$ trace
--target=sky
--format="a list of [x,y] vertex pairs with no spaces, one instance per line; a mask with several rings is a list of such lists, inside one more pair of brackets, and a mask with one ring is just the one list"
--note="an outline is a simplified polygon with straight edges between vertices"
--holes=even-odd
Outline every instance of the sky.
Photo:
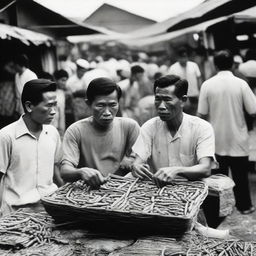
[[99,7],[104,3],[107,3],[128,11],[159,22],[167,19],[171,17],[175,16],[192,8],[205,0],[34,0],[37,2],[67,17],[74,18],[78,20],[83,20],[91,14]]

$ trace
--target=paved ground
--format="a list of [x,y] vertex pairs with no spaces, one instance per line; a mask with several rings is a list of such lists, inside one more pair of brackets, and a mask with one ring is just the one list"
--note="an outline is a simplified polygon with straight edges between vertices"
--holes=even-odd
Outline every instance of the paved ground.
[[[225,220],[219,227],[219,229],[228,229],[230,230],[230,234],[240,239],[247,241],[255,241],[256,239],[256,210],[254,213],[247,215],[243,215],[241,214],[235,209],[233,213],[228,217]],[[250,184],[252,200],[254,205],[256,206],[256,172],[254,173],[249,175]]]

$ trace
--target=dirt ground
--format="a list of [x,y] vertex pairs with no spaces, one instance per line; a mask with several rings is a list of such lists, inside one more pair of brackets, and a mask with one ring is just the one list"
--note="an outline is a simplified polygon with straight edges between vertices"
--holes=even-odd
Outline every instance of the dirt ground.
[[[251,214],[247,215],[243,215],[235,209],[232,214],[225,219],[223,223],[222,222],[218,229],[229,229],[230,231],[230,235],[234,236],[245,241],[256,241],[256,211]],[[250,174],[249,176],[251,192],[252,200],[252,201],[255,207],[256,205],[256,170],[255,172]]]

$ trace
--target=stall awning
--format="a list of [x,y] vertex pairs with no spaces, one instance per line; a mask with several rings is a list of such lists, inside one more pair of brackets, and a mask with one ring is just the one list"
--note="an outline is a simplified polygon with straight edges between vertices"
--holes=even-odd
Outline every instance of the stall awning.
[[90,35],[72,36],[68,36],[67,39],[69,42],[74,43],[79,43],[94,42],[92,43],[98,42],[100,43],[115,40],[117,40],[124,37],[124,35],[119,33],[114,33],[114,32],[111,34],[98,34]]
[[219,18],[204,22],[200,24],[186,28],[172,32],[156,36],[144,38],[145,39],[138,39],[130,40],[124,39],[126,40],[120,40],[122,43],[130,46],[134,46],[141,47],[143,46],[156,44],[162,42],[168,41],[172,39],[176,38],[185,34],[192,33],[196,33],[202,31],[204,31],[209,27],[222,21],[227,20],[227,17],[222,17],[220,18]]
[[41,33],[36,32],[21,28],[4,24],[0,24],[0,39],[10,39],[14,38],[19,40],[23,43],[27,45],[33,44],[35,45],[39,45],[44,44],[48,46],[49,46],[53,43],[53,39],[50,37]]
[[246,10],[236,13],[232,16],[234,16],[234,20],[237,22],[244,21],[248,21],[252,22],[253,20],[255,23],[256,19],[256,7],[251,7],[253,8],[250,8]]
[[141,38],[150,37],[177,30],[191,26],[196,25],[203,22],[217,18],[222,17],[228,16],[251,7],[255,5],[255,1],[253,0],[207,0],[194,8],[177,16],[144,28],[135,31],[131,33],[127,34],[127,38]]

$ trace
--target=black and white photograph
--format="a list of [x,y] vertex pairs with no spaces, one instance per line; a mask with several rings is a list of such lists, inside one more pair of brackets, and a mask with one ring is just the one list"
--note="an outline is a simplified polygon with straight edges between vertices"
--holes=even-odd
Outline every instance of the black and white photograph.
[[0,256],[256,256],[256,0],[0,0]]

